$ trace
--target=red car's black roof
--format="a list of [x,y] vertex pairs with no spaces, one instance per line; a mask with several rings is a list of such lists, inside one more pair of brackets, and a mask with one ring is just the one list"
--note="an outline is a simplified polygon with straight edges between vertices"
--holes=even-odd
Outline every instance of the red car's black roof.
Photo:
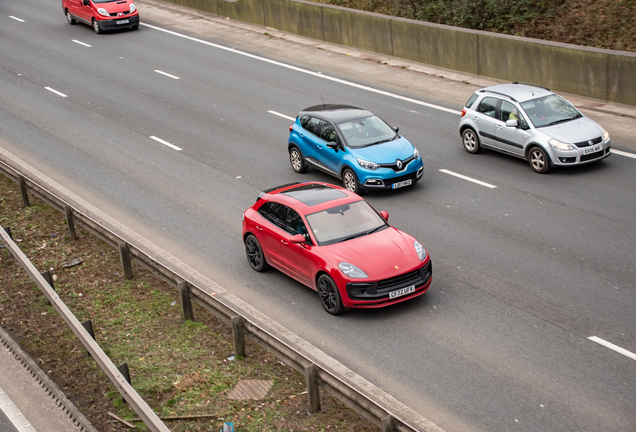
[[312,213],[318,211],[348,202],[357,201],[361,199],[358,195],[340,187],[319,182],[300,182],[283,185],[269,189],[260,194],[259,199],[267,195],[271,195],[270,199],[272,200],[290,205],[304,214]]

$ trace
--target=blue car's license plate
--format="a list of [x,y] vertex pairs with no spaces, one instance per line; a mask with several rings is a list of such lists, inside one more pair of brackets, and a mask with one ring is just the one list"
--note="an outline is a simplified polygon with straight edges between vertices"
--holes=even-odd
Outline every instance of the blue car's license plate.
[[402,181],[392,184],[392,189],[395,189],[410,185],[412,184],[412,179],[409,179]]

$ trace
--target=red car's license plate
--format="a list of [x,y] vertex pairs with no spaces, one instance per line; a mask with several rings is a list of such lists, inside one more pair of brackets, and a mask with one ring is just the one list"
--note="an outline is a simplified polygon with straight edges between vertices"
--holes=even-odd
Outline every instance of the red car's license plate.
[[124,24],[128,24],[129,22],[129,20],[127,19],[125,20],[121,20],[117,21],[117,25]]
[[414,292],[415,288],[415,284],[407,287],[393,291],[389,293],[389,298],[392,299],[403,296],[410,293]]

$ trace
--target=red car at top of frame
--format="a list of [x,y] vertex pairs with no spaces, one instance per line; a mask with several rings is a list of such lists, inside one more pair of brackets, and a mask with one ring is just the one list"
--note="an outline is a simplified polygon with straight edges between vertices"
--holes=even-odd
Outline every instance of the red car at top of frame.
[[372,206],[358,195],[343,188],[320,182],[299,182],[280,186],[262,192],[254,205],[244,211],[242,232],[248,261],[253,269],[260,272],[271,266],[317,291],[323,306],[328,313],[337,315],[350,308],[377,308],[401,302],[424,294],[430,286],[432,275],[432,264],[427,252],[415,238],[389,225],[387,212],[378,213]]

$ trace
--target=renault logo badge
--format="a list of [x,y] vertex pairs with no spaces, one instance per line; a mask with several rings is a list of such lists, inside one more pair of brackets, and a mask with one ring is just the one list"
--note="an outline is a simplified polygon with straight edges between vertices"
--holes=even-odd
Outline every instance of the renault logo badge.
[[396,163],[397,168],[400,170],[402,169],[403,165],[402,161],[401,160],[397,160]]

